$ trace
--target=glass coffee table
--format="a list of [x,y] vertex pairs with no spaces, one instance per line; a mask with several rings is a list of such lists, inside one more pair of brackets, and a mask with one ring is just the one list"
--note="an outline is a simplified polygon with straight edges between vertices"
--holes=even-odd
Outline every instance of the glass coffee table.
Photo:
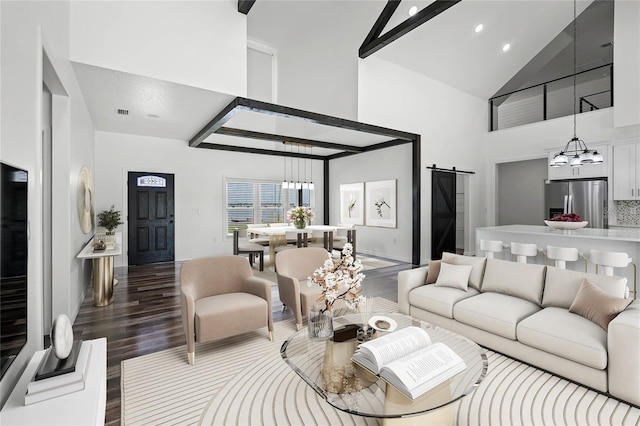
[[[293,335],[284,342],[281,348],[281,356],[302,379],[333,407],[354,415],[384,419],[385,424],[394,423],[393,419],[405,418],[402,424],[413,417],[417,425],[427,422],[452,423],[451,404],[470,393],[476,388],[486,375],[488,363],[484,350],[471,340],[452,332],[402,314],[394,313],[378,314],[390,318],[397,323],[397,329],[412,326],[422,327],[429,335],[433,343],[442,341],[455,351],[465,362],[466,369],[418,398],[411,400],[381,379],[351,361],[352,356],[358,344],[356,339],[343,342],[309,340],[306,327]],[[362,324],[362,315],[353,313],[334,317],[334,329],[350,324]],[[386,332],[377,331],[378,337]]]

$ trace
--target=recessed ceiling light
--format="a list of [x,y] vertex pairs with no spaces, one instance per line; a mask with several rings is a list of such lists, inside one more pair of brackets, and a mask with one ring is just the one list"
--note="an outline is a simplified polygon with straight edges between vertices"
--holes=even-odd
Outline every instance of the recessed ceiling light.
[[506,52],[511,48],[511,44],[509,43],[505,43],[502,48],[502,51],[505,52]]
[[483,29],[483,24],[479,24],[475,27],[474,31],[477,33],[481,32]]
[[414,5],[409,8],[408,13],[409,16],[413,16],[417,13],[418,9],[419,8],[415,5]]

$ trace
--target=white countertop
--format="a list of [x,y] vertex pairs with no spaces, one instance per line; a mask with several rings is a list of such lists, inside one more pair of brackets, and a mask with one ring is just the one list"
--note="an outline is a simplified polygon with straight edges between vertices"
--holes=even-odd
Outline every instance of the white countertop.
[[524,234],[551,235],[566,236],[578,238],[601,239],[636,242],[640,242],[640,228],[609,229],[591,228],[585,228],[574,230],[560,230],[551,228],[547,226],[525,225],[507,225],[501,226],[478,228],[476,230],[490,231],[507,232]]
[[85,246],[77,256],[77,258],[82,259],[91,259],[103,257],[114,256],[118,256],[122,254],[122,250],[120,245],[116,244],[114,249],[107,249],[103,251],[99,252],[93,252],[93,237]]

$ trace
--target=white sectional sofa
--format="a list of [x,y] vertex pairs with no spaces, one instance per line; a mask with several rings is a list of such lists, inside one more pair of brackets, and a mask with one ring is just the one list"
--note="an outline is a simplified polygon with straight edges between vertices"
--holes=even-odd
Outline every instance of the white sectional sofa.
[[[574,305],[574,311],[587,300],[586,291],[597,286],[596,293],[603,291],[619,300],[629,296],[625,278],[584,273],[535,264],[529,264],[444,253],[442,263],[431,268],[442,266],[441,275],[446,270],[448,275],[453,268],[458,272],[466,268],[445,267],[444,262],[471,266],[466,287],[449,283],[426,284],[429,266],[400,272],[398,276],[398,302],[400,312],[448,329],[470,338],[481,345],[636,405],[640,405],[640,300],[633,301],[604,328],[581,315],[569,311],[579,292],[581,300]],[[593,303],[594,309],[598,310],[603,303]],[[584,285],[591,286],[581,290]]]

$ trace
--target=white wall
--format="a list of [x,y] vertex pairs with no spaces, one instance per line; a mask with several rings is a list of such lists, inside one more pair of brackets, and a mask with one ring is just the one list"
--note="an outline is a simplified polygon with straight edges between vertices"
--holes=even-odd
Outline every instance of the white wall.
[[[186,141],[102,132],[96,132],[96,172],[95,176],[97,200],[96,207],[97,212],[107,209],[113,204],[127,216],[127,192],[126,179],[128,171],[141,171],[171,173],[175,174],[175,259],[180,261],[202,256],[232,254],[232,240],[226,234],[226,219],[224,215],[225,192],[225,178],[239,178],[283,181],[283,158],[278,157],[194,148],[190,148]],[[314,223],[323,224],[322,163],[314,160],[314,173],[317,215]],[[128,249],[127,223],[117,229],[123,233],[123,253]],[[127,265],[127,259],[125,255],[115,258],[116,266]]]
[[615,110],[614,123],[615,127],[627,126],[640,124],[640,1],[616,1],[614,15],[614,98]]
[[42,243],[42,186],[40,182],[42,167],[41,123],[42,109],[43,49],[47,53],[66,96],[53,96],[53,207],[52,215],[54,224],[52,265],[54,265],[53,302],[53,315],[64,313],[75,319],[89,281],[89,270],[75,257],[86,240],[77,223],[75,204],[77,175],[82,163],[93,169],[93,127],[68,59],[69,47],[69,2],[0,2],[1,18],[1,44],[2,72],[0,85],[2,125],[0,137],[0,159],[29,171],[29,224],[30,228],[28,280],[28,339],[26,348],[18,356],[0,384],[0,396],[3,403],[32,354],[43,346],[43,335],[49,332],[42,327],[43,292]]
[[247,44],[246,15],[237,12],[237,0],[220,0],[216,1],[86,1],[71,1],[71,60],[101,67],[241,96],[246,96],[246,48]]
[[389,228],[366,226],[356,226],[357,235],[356,246],[357,253],[363,253],[381,256],[406,262],[412,262],[412,190],[412,147],[410,143],[394,147],[333,160],[330,163],[329,179],[330,183],[330,223],[335,224],[340,222],[340,185],[344,184],[397,179],[396,188],[397,198],[395,206],[396,210],[397,228]]
[[[486,216],[484,212],[488,205],[485,195],[486,191],[486,159],[484,146],[487,123],[487,106],[486,102],[435,80],[374,57],[369,57],[359,62],[359,121],[420,134],[422,155],[420,167],[422,177],[421,264],[431,259],[431,171],[425,168],[435,163],[438,167],[447,168],[456,167],[457,169],[477,172],[469,177],[468,203],[466,207],[469,212],[469,230],[486,224]],[[410,225],[401,223],[395,237],[402,253],[411,247]],[[405,162],[390,163],[394,171],[400,176],[410,168],[410,159]],[[354,162],[353,166],[363,172],[370,166],[365,162]],[[331,219],[338,216],[338,206],[331,203]],[[395,249],[390,246],[382,255],[394,257]],[[411,191],[410,186],[399,186],[398,192]],[[374,155],[384,156],[386,149]],[[472,251],[475,239],[469,241]],[[341,179],[332,172],[332,178]],[[362,241],[359,233],[358,240]]]

